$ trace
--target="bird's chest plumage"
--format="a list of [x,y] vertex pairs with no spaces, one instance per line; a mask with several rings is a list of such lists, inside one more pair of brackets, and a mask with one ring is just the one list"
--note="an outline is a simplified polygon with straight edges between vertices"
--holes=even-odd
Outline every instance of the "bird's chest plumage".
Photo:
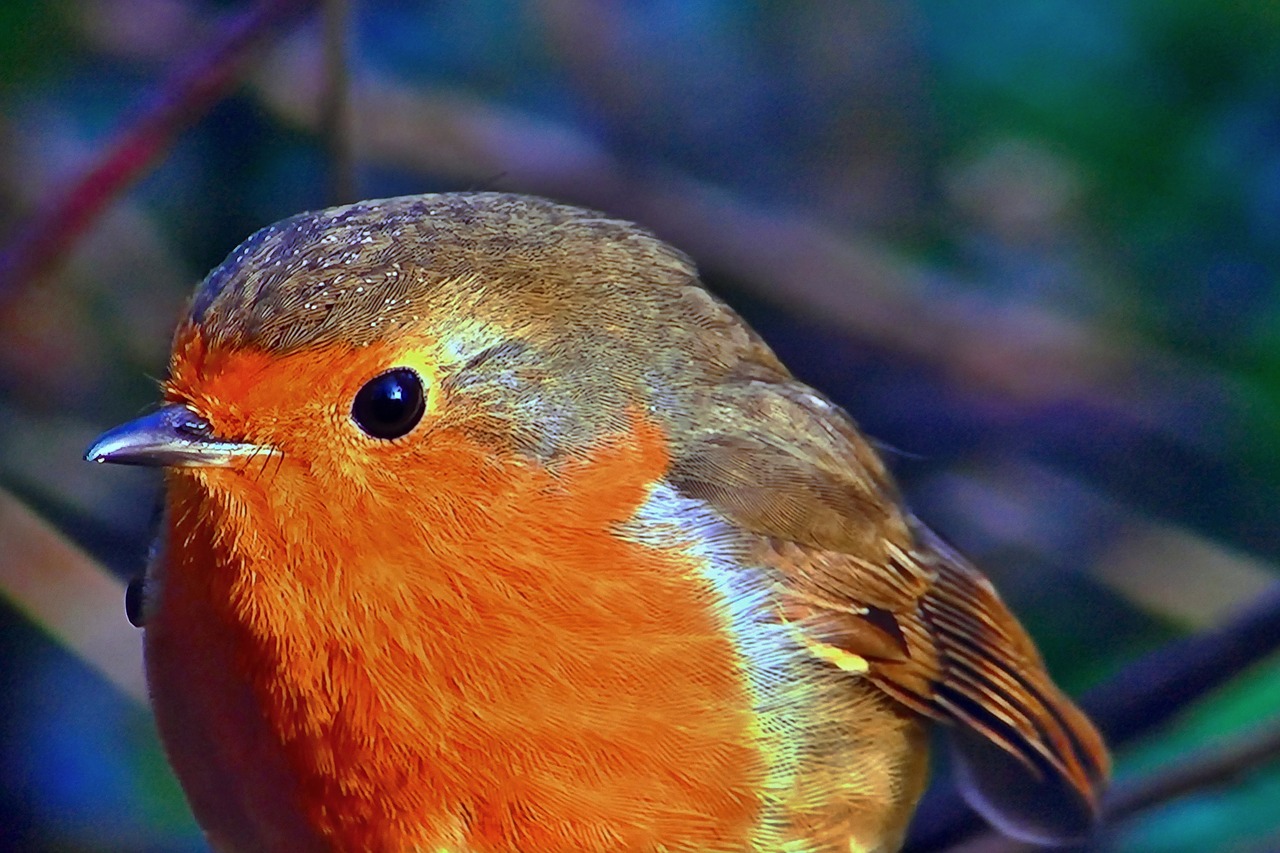
[[[741,565],[714,517],[661,482],[634,484],[634,449],[561,476],[555,488],[538,489],[486,534],[402,549],[388,543],[310,566],[261,527],[252,532],[217,530],[203,519],[244,517],[237,506],[207,513],[208,493],[180,483],[171,488],[169,551],[149,637],[149,671],[162,732],[205,826],[253,827],[252,843],[228,846],[259,849],[452,849],[460,851],[650,850],[729,851],[775,849],[807,747],[799,742],[822,703],[799,669],[796,649],[769,603],[769,583],[760,571]],[[192,679],[190,641],[197,638],[208,665]],[[273,779],[267,790],[239,791],[239,778]],[[194,728],[210,733],[194,741],[178,734]],[[592,477],[592,489],[575,488],[574,477]],[[307,553],[328,553],[320,540]]]

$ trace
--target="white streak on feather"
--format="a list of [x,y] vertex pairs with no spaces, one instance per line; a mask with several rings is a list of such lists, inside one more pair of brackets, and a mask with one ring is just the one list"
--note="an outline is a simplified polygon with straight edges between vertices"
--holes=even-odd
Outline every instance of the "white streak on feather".
[[[810,683],[798,673],[797,664],[808,656],[790,630],[777,617],[770,593],[772,581],[765,568],[748,564],[741,535],[703,502],[682,496],[664,480],[651,486],[647,498],[621,533],[631,540],[657,549],[677,549],[692,557],[717,597],[716,603],[740,653],[755,704],[756,736],[770,765],[766,788],[766,802],[756,834],[760,849],[776,850],[777,837],[770,829],[785,825],[786,804],[793,790],[799,759],[796,748],[806,727],[805,710],[811,706]],[[784,847],[790,853],[804,853],[808,844],[790,842]]]

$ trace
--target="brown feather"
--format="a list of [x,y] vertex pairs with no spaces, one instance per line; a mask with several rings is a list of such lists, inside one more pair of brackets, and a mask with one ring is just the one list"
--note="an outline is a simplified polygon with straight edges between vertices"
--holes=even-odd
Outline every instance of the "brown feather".
[[[674,460],[670,478],[684,494],[706,501],[733,524],[755,535],[755,558],[776,573],[780,615],[820,646],[814,652],[918,713],[952,724],[970,799],[992,820],[1008,832],[1037,840],[1063,839],[1084,833],[1095,819],[1099,795],[1109,771],[1105,746],[1085,716],[1054,686],[1030,638],[985,578],[901,508],[894,485],[878,456],[841,410],[793,379],[721,387],[718,397],[749,409],[750,417],[724,418],[718,430],[686,444]],[[864,676],[847,663],[859,659],[867,662]]]

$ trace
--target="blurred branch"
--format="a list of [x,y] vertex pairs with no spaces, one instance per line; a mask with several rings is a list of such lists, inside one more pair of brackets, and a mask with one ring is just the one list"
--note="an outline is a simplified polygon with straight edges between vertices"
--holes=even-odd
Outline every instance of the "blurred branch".
[[0,569],[0,592],[57,640],[101,672],[112,684],[141,703],[147,702],[142,666],[140,634],[127,622],[123,612],[124,585],[8,493],[0,489]]
[[[838,231],[801,214],[763,208],[683,174],[621,162],[576,129],[453,92],[431,92],[363,74],[354,96],[356,138],[365,159],[470,184],[500,176],[503,189],[550,196],[639,221],[699,259],[704,267],[729,276],[772,301],[784,298],[796,313],[848,331],[862,341],[915,357],[1010,396],[1042,400],[1087,397],[1129,407],[1136,389],[1116,389],[1128,374],[1129,355],[1072,320],[1027,306],[1013,308],[968,295],[958,281],[941,288],[942,276],[893,254],[872,240]],[[315,106],[325,77],[320,47],[296,39],[273,55],[253,81],[264,105],[284,122],[316,132],[322,124]]]
[[350,28],[349,0],[324,0],[322,9],[325,79],[320,101],[320,126],[328,156],[329,176],[329,196],[331,205],[358,201],[356,184],[354,154],[351,132],[348,35]]
[[[1113,750],[1155,730],[1244,670],[1280,650],[1280,584],[1220,627],[1169,644],[1134,661],[1082,698],[1081,705],[1098,725]],[[907,850],[917,853],[938,850],[968,849],[955,846],[983,831],[985,824],[963,802],[954,787],[946,787],[928,798],[918,814],[916,827]]]
[[1107,805],[1106,817],[1109,822],[1124,819],[1189,794],[1230,784],[1252,771],[1280,759],[1280,724],[1271,726],[1219,749],[1208,751],[1181,761],[1160,772],[1117,789]]
[[[1182,760],[1146,777],[1118,787],[1108,798],[1104,806],[1103,824],[1112,827],[1125,819],[1165,805],[1184,796],[1229,785],[1244,776],[1280,759],[1280,725],[1273,724],[1223,747],[1207,750]],[[1013,840],[990,831],[950,849],[951,853],[1031,853],[1042,848]]]
[[252,51],[282,27],[312,8],[317,0],[266,0],[228,22],[204,53],[175,71],[150,102],[96,162],[76,182],[47,201],[0,252],[0,304],[11,299],[60,261],[83,231],[92,224],[104,208],[163,157],[177,135],[207,113],[232,87]]
[[1189,706],[1280,648],[1280,583],[1219,627],[1167,645],[1138,659],[1083,697],[1082,704],[1099,724],[1109,743],[1116,747],[1145,735],[1166,723]]

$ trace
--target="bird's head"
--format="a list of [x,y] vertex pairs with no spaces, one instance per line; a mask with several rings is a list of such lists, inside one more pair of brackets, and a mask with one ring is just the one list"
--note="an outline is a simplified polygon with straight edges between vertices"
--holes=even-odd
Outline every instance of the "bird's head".
[[417,196],[356,204],[292,217],[253,234],[202,282],[176,335],[163,409],[108,433],[88,454],[98,460],[171,467],[176,475],[241,489],[281,477],[299,479],[317,502],[338,493],[410,496],[430,486],[423,478],[450,479],[471,506],[503,487],[505,466],[537,463],[550,468],[589,454],[602,441],[646,423],[665,442],[689,444],[710,427],[740,414],[717,400],[713,390],[724,381],[784,378],[786,371],[745,322],[701,287],[690,260],[637,226],[538,199],[486,193]]

